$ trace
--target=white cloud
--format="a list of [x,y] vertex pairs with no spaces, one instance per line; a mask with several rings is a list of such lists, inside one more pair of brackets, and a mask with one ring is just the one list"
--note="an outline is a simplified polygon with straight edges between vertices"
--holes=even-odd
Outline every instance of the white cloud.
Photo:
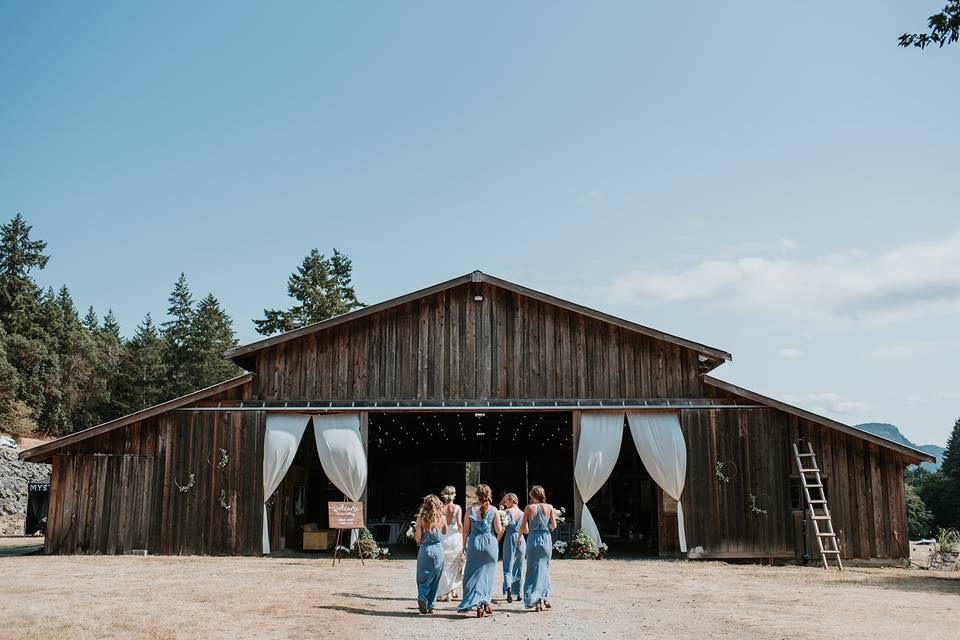
[[932,341],[928,342],[905,343],[885,345],[868,350],[863,354],[869,358],[879,359],[900,358],[908,358],[940,352],[949,351],[960,347],[960,341]]
[[784,358],[791,359],[797,359],[801,358],[805,355],[803,350],[796,348],[792,348],[787,347],[776,350],[777,355]]
[[955,400],[960,399],[960,391],[950,391],[946,392],[942,392],[921,394],[910,394],[905,396],[905,400],[909,403],[914,405],[946,400]]
[[772,259],[749,256],[731,259],[707,260],[681,270],[636,270],[621,275],[602,291],[609,298],[618,303],[653,304],[668,302],[701,301],[743,309],[776,313],[796,323],[822,329],[883,324],[940,313],[960,313],[960,231],[936,241],[906,245],[876,256],[854,249],[807,260]]
[[788,395],[783,397],[786,402],[815,413],[840,414],[864,411],[871,408],[870,404],[864,402],[853,400],[838,394],[826,392],[800,395]]
[[797,248],[799,245],[796,241],[790,238],[786,237],[780,237],[776,242],[776,246],[780,249],[784,251],[791,251]]

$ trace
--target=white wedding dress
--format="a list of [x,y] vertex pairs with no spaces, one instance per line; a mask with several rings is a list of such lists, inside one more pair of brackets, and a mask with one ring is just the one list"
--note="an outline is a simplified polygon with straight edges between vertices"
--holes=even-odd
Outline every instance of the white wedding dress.
[[462,590],[463,564],[462,560],[463,542],[462,534],[457,525],[455,517],[453,522],[448,525],[446,534],[442,536],[441,541],[444,556],[442,573],[437,593],[441,598],[453,590],[460,594]]

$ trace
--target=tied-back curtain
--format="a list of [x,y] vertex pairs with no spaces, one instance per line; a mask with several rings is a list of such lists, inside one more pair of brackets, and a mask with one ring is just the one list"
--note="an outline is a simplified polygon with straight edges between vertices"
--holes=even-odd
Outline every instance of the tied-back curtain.
[[264,496],[262,542],[262,553],[270,554],[269,528],[266,502],[278,488],[292,463],[307,425],[311,419],[310,415],[291,413],[267,413],[264,446],[263,475]]
[[584,411],[581,415],[581,429],[574,475],[583,502],[581,521],[581,526],[599,546],[601,540],[598,528],[586,504],[606,482],[613,470],[619,455],[623,434],[624,412],[594,412]]
[[681,496],[684,488],[686,471],[686,448],[678,413],[672,412],[627,412],[627,417],[637,450],[646,469],[662,490],[677,501],[677,511],[679,542],[681,552],[687,552]]
[[355,412],[314,416],[313,424],[319,458],[324,472],[329,480],[352,501],[360,501],[367,481],[367,460],[360,431],[360,415]]
[[[352,501],[360,501],[367,482],[368,467],[366,454],[360,432],[360,415],[355,412],[314,416],[313,423],[317,449],[323,470],[329,480]],[[350,545],[358,539],[358,532],[355,528],[350,534]]]

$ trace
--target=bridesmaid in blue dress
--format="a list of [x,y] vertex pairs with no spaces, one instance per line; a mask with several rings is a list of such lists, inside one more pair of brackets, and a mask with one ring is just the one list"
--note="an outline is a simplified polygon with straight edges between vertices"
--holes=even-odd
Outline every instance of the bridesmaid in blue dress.
[[475,609],[477,617],[492,614],[491,606],[499,547],[498,541],[504,531],[497,510],[490,505],[492,493],[488,485],[482,484],[477,487],[476,494],[477,503],[471,508],[464,527],[464,549],[466,556],[463,579],[463,597],[457,611],[465,612]]
[[[524,604],[526,608],[534,608],[538,611],[551,608],[549,600],[550,590],[550,561],[553,545],[551,531],[556,528],[556,516],[553,506],[546,503],[544,488],[538,485],[531,488],[529,495],[530,501],[525,510],[519,528],[520,532],[528,534],[526,550],[526,573],[523,586]],[[520,547],[520,539],[516,544]]]
[[415,536],[416,542],[420,545],[417,560],[416,575],[418,591],[418,609],[421,614],[433,614],[443,567],[444,554],[441,539],[447,528],[439,498],[432,494],[424,498],[416,523]]
[[[518,600],[522,599],[521,578],[526,552],[526,544],[519,532],[519,524],[524,513],[518,508],[518,499],[515,493],[506,493],[503,498],[503,509],[500,513],[502,514],[505,526],[502,551],[503,573],[503,580],[502,591],[505,595],[508,603],[513,602],[514,598]],[[518,547],[518,538],[520,543]]]

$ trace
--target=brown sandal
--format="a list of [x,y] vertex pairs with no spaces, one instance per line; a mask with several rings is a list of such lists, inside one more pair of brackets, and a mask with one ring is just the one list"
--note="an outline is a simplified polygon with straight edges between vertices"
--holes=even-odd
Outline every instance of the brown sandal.
[[484,611],[482,606],[476,608],[476,617],[481,619],[484,615]]
[[484,610],[487,615],[492,615],[493,611],[490,605],[486,604],[482,606],[484,606]]

